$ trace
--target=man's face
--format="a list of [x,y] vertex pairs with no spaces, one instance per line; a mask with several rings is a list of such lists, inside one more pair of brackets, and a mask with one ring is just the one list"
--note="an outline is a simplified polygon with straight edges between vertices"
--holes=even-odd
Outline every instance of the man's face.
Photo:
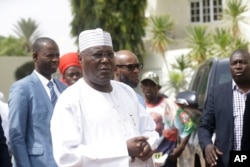
[[127,52],[122,55],[121,54],[119,60],[117,60],[116,65],[117,65],[115,69],[115,74],[120,82],[122,82],[128,85],[133,88],[136,88],[139,82],[139,74],[142,67],[142,64],[139,64],[138,58],[133,54],[131,52]]
[[49,77],[50,79],[51,74],[55,73],[56,72],[59,65],[59,55],[60,55],[58,47],[56,44],[49,42],[45,42],[41,48],[40,49],[40,50],[34,53],[33,54],[33,58],[35,63],[35,67],[38,72],[47,78]]
[[235,53],[230,59],[230,68],[232,76],[234,80],[237,84],[246,82],[247,80],[249,83],[250,79],[250,60],[248,55],[245,54],[247,53],[243,53],[237,52],[239,53]]
[[161,137],[162,134],[163,129],[164,131],[164,124],[162,118],[162,117],[159,113],[153,112],[150,113],[150,114],[153,119],[155,123],[156,124],[155,129],[159,134]]
[[146,99],[150,101],[151,99],[155,99],[157,97],[159,89],[159,86],[157,85],[152,81],[148,79],[147,79],[141,82],[141,88],[144,95]]
[[76,66],[71,66],[69,67],[65,70],[65,71],[63,75],[63,79],[68,85],[72,85],[74,83],[80,78],[82,77],[82,72],[80,68]]
[[92,47],[80,53],[80,63],[82,64],[84,76],[88,83],[92,85],[104,85],[109,84],[111,79],[113,79],[115,64],[113,48],[109,46],[99,46],[97,47]]

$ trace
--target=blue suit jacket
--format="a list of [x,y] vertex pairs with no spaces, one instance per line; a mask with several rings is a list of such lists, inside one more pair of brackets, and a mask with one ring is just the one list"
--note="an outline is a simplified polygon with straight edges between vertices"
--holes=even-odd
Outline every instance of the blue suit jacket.
[[219,157],[218,164],[219,167],[228,167],[229,163],[230,150],[232,150],[233,144],[234,123],[233,112],[233,99],[232,82],[228,82],[219,86],[211,88],[208,97],[203,114],[202,115],[200,126],[198,130],[199,143],[203,151],[204,151],[206,145],[212,143],[211,137],[215,130],[216,135],[215,144],[219,149],[219,150],[223,152],[223,155]]
[[[16,82],[12,85],[10,89],[9,100],[9,131],[10,143],[13,154],[15,161],[17,167],[57,167],[53,157],[51,136],[50,131],[50,122],[53,111],[53,106],[47,93],[39,79],[37,75],[33,72],[32,74]],[[54,79],[54,81],[59,91],[62,92],[65,88],[66,90],[66,86],[58,80]]]

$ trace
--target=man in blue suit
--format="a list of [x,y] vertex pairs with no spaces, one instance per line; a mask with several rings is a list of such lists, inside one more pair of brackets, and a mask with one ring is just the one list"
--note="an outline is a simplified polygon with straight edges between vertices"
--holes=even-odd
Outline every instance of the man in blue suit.
[[[243,126],[246,121],[243,121],[245,110],[245,104],[247,95],[250,93],[250,55],[247,51],[239,49],[233,52],[230,57],[230,68],[233,79],[232,81],[218,86],[213,87],[209,92],[208,98],[206,103],[204,113],[202,114],[201,123],[198,132],[199,142],[202,149],[204,153],[206,161],[209,166],[228,167],[229,163],[230,151],[242,151],[242,144],[244,133]],[[211,139],[214,131],[216,134],[216,138],[214,144]],[[248,141],[249,144],[249,136],[246,136]]]
[[[36,40],[33,45],[33,59],[35,67],[33,73],[18,81],[13,84],[10,89],[9,100],[9,131],[10,143],[15,162],[16,167],[55,167],[57,166],[54,160],[52,146],[50,130],[50,122],[54,107],[57,98],[66,87],[63,83],[56,79],[52,78],[52,74],[56,72],[59,64],[59,55],[60,55],[58,46],[54,40],[46,37],[43,37]],[[48,87],[48,82],[52,82],[52,88]]]

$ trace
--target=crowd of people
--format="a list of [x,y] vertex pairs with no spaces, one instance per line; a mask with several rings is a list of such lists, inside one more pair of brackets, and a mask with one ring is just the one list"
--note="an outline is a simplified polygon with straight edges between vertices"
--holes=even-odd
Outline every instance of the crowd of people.
[[[160,93],[161,86],[159,76],[150,70],[140,75],[143,65],[138,59],[135,53],[129,50],[114,51],[110,33],[99,28],[82,31],[79,35],[79,52],[73,52],[60,56],[58,45],[53,39],[46,37],[38,38],[33,45],[33,53],[34,69],[32,73],[24,78],[17,81],[10,86],[8,105],[0,101],[0,124],[0,166],[12,167],[97,167],[101,166],[114,167],[177,167],[177,160],[183,152],[191,134],[198,126],[180,104]],[[226,167],[228,163],[230,150],[239,150],[248,149],[250,136],[246,131],[246,117],[244,113],[246,96],[250,88],[250,56],[248,52],[243,50],[237,50],[230,56],[230,66],[233,78],[232,82],[223,87],[215,88],[209,95],[199,129],[199,139],[208,165],[212,166],[219,164]],[[214,130],[216,131],[221,143],[213,144],[210,138]],[[52,76],[59,69],[61,76],[60,81]],[[232,111],[227,121],[219,121],[225,117],[227,111]],[[224,94],[228,94],[227,103],[222,102]],[[135,91],[139,84],[141,89],[141,94]],[[225,138],[226,134],[231,135]]]

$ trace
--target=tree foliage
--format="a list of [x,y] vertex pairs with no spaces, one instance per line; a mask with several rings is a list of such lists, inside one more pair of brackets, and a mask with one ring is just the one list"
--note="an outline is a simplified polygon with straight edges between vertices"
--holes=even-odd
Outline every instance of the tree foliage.
[[14,31],[20,40],[22,40],[22,46],[24,50],[24,51],[29,52],[33,51],[32,50],[32,44],[34,40],[40,36],[40,32],[38,30],[38,25],[35,20],[33,20],[30,18],[27,19],[21,18],[14,27]]
[[240,22],[245,21],[245,17],[241,15],[246,12],[247,12],[248,9],[246,5],[244,4],[243,4],[242,0],[227,0],[226,3],[226,7],[223,14],[223,19],[228,21],[230,24],[230,28],[234,37],[239,37],[240,35],[239,21]]
[[248,42],[242,38],[240,37],[234,37],[234,36],[228,29],[224,28],[216,28],[212,35],[212,44],[211,54],[217,57],[227,57],[235,50],[240,48],[243,49],[248,49]]
[[194,26],[192,27],[188,27],[188,32],[187,41],[190,48],[192,48],[192,49],[189,55],[190,55],[190,59],[192,60],[193,64],[191,65],[195,66],[199,64],[211,56],[210,52],[211,44],[211,35],[208,30],[207,27],[203,26]]
[[19,39],[13,36],[8,36],[10,37],[0,37],[0,56],[28,56],[32,54],[30,53],[29,53],[23,49],[22,44],[22,40]]
[[165,91],[169,91],[169,92],[174,94],[176,95],[181,91],[186,90],[187,88],[188,81],[187,78],[189,78],[191,73],[190,72],[190,62],[186,55],[181,55],[176,59],[176,63],[172,64],[171,63],[172,69],[173,70],[169,71],[169,81],[164,85],[163,89],[165,89]]
[[124,0],[120,1],[114,0],[107,1],[103,0],[71,0],[71,4],[73,17],[71,24],[72,29],[71,30],[72,35],[78,39],[80,32],[84,30],[97,28],[99,27],[111,34],[113,43],[114,50],[127,49],[131,50],[139,57],[144,54],[144,47],[143,43],[142,38],[145,34],[144,28],[146,24],[145,14],[144,13],[146,6],[146,0],[132,0],[134,1]]
[[235,50],[240,48],[244,49],[248,49],[249,42],[244,39],[244,37],[240,31],[239,23],[245,21],[245,17],[242,14],[248,10],[247,6],[240,0],[227,0],[225,8],[222,14],[223,14],[222,21],[226,21],[228,24],[220,28],[216,28],[212,31],[208,31],[208,29],[204,27],[200,26],[195,26],[188,29],[188,36],[187,40],[190,48],[192,48],[190,55],[191,60],[197,64],[199,64],[205,60],[210,57],[227,57]]
[[35,21],[30,18],[26,19],[21,18],[14,26],[14,32],[16,33],[17,37],[11,36],[13,35],[6,37],[0,37],[0,56],[30,56],[32,53],[32,44],[33,42],[40,34],[38,30],[38,25]]
[[163,59],[166,66],[167,68],[167,63],[165,59],[165,53],[168,48],[169,45],[172,41],[171,35],[174,27],[174,22],[169,15],[161,15],[159,16],[154,16],[150,17],[149,22],[150,31],[152,34],[152,47],[154,51],[159,53],[161,54]]
[[15,70],[15,79],[17,80],[21,79],[30,74],[31,74],[34,69],[34,62],[32,61],[28,61],[30,62],[27,62],[22,65]]

